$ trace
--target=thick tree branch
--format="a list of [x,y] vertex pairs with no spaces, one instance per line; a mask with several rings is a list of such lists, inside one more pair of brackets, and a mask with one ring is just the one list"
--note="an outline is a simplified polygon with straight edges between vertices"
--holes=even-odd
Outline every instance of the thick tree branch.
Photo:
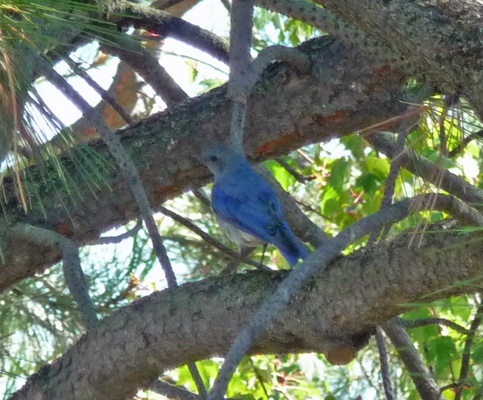
[[116,42],[113,44],[101,44],[101,50],[112,55],[116,56],[127,64],[145,80],[169,107],[184,100],[189,97],[175,81],[159,63],[157,59],[146,50],[141,44],[137,38],[125,35],[127,36],[116,37]]
[[348,23],[329,10],[307,2],[298,0],[256,0],[257,5],[273,12],[279,13],[303,22],[307,24],[315,27],[340,39],[346,43],[367,52],[383,61],[395,60],[388,48],[379,43],[352,24]]
[[123,0],[107,1],[98,1],[104,4],[104,10],[107,14],[107,18],[110,22],[114,22],[120,27],[126,27],[131,26],[139,29],[141,28],[157,34],[163,37],[173,37],[204,51],[223,62],[227,63],[229,54],[228,49],[224,41],[212,33],[173,15],[165,11],[157,10],[147,6]]
[[481,26],[482,4],[474,0],[462,0],[455,2],[421,0],[410,2],[403,0],[386,1],[382,0],[364,0],[355,2],[351,0],[322,0],[321,4],[349,23],[354,25],[410,62],[419,72],[438,84],[441,89],[451,94],[456,92],[461,93],[472,103],[480,117],[483,115],[483,82],[481,78],[483,46],[483,32]]
[[[12,400],[40,398],[46,395],[51,400],[71,400],[75,391],[77,398],[112,400],[133,395],[138,388],[156,379],[160,371],[193,361],[226,354],[236,336],[246,325],[268,294],[273,292],[287,273],[254,271],[247,274],[209,279],[200,282],[183,285],[176,289],[156,293],[114,313],[101,322],[100,326],[88,334],[62,357],[30,378],[24,388],[13,396]],[[420,248],[408,246],[412,233],[403,234],[394,241],[376,245],[370,253],[363,249],[345,257],[339,258],[312,278],[251,348],[251,353],[320,352],[327,354],[342,345],[357,349],[365,345],[368,333],[373,332],[373,324],[380,324],[409,309],[400,305],[430,301],[471,292],[474,287],[463,283],[481,279],[483,272],[481,260],[483,242],[470,235],[462,235],[456,232],[426,235]],[[99,357],[99,349],[103,350],[103,357]]]

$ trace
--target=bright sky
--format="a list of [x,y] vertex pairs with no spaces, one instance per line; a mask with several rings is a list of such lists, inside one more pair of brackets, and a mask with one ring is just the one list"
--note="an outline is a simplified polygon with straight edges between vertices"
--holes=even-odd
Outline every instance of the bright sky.
[[[228,67],[222,63],[199,50],[176,40],[168,38],[162,48],[163,53],[160,58],[160,62],[180,86],[191,96],[196,96],[204,87],[198,84],[192,84],[192,67],[196,68],[198,77],[195,83],[207,78],[227,80]],[[229,17],[226,10],[219,0],[204,0],[191,9],[183,18],[193,23],[213,32],[222,37],[229,37]],[[68,126],[80,118],[81,114],[55,87],[48,82],[44,81],[38,85],[37,89],[51,110]],[[88,72],[104,89],[108,88],[116,71],[117,61],[113,60],[100,68],[93,68]],[[68,80],[80,94],[94,107],[100,100],[100,96],[79,77],[73,77]],[[92,60],[98,47],[95,43],[83,47],[74,53],[73,60],[80,59]],[[59,63],[56,68],[58,72],[63,73],[67,72],[69,67],[64,63]],[[156,102],[158,106],[158,111],[164,108],[164,103],[158,98]],[[154,97],[153,89],[147,88],[146,92]],[[188,56],[188,59],[181,56]]]

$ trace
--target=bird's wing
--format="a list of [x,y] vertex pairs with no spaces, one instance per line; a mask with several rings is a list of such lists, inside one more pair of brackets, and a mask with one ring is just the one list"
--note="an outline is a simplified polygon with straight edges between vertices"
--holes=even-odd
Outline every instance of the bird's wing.
[[284,230],[284,224],[279,215],[281,209],[275,194],[257,185],[249,190],[243,191],[244,192],[227,190],[220,185],[215,185],[213,189],[213,207],[217,215],[222,219],[240,229],[266,242],[273,243],[273,238],[280,230]]

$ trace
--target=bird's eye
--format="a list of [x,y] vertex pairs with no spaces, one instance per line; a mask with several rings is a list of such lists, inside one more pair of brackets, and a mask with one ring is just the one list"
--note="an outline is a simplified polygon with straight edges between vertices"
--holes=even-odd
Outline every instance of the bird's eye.
[[214,162],[216,162],[220,159],[216,156],[214,155],[210,155],[212,156],[209,156],[209,161]]

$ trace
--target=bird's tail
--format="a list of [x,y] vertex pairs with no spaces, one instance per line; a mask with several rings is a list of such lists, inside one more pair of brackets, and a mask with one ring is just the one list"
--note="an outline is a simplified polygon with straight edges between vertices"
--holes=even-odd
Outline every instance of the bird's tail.
[[296,265],[300,259],[305,259],[312,251],[296,237],[292,233],[291,237],[287,236],[283,242],[283,246],[280,246],[279,249],[283,256],[287,261],[292,268]]

